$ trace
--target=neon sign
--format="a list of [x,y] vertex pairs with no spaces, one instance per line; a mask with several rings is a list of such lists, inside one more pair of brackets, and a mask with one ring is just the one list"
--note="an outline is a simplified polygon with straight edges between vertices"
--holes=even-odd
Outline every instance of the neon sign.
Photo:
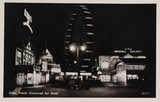
[[30,15],[26,9],[24,9],[24,16],[26,17],[27,21],[22,23],[24,24],[23,25],[27,26],[30,30],[31,32],[32,34],[33,32],[33,31],[30,25],[28,24],[32,23],[32,16],[30,16]]

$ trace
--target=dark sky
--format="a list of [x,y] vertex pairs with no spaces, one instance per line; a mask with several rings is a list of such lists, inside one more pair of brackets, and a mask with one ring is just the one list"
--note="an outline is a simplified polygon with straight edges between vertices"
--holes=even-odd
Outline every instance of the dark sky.
[[[96,58],[102,54],[110,54],[115,49],[122,49],[129,47],[136,50],[143,50],[143,54],[144,54],[150,58],[155,60],[156,35],[156,4],[87,4],[86,6],[90,11],[93,18],[94,32],[95,33],[94,38],[94,45],[93,50],[94,52],[93,57]],[[38,59],[39,56],[45,48],[45,42],[47,39],[47,47],[53,56],[55,63],[63,63],[64,59],[63,60],[64,52],[64,40],[67,22],[72,11],[76,6],[76,4],[17,4],[12,4],[6,3],[5,6],[5,62],[9,61],[11,54],[15,53],[15,49],[16,43],[23,39],[21,39],[23,26],[22,24],[24,20],[24,9],[25,7],[32,17],[33,22],[31,24],[34,34],[32,34],[32,39],[33,49]]]

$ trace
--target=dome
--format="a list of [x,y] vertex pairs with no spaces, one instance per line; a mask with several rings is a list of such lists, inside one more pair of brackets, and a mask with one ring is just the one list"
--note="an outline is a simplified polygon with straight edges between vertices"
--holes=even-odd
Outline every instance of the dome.
[[48,49],[47,49],[43,51],[42,54],[39,59],[38,62],[39,63],[41,64],[42,60],[45,61],[47,61],[49,63],[53,63],[53,57],[49,51]]
[[127,54],[123,57],[126,58],[133,58],[135,57],[130,54]]

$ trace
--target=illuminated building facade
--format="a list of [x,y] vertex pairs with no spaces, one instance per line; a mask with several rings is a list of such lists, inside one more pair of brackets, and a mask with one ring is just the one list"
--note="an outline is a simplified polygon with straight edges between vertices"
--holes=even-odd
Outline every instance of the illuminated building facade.
[[21,86],[25,85],[29,85],[38,84],[39,82],[35,80],[40,80],[36,78],[38,78],[38,74],[40,71],[40,67],[36,66],[35,65],[35,58],[34,53],[31,48],[32,47],[30,42],[30,40],[26,46],[23,43],[24,47],[25,48],[21,48],[17,47],[15,53],[16,51],[15,56],[15,67],[16,69],[14,70],[18,70],[15,72],[17,73],[16,80],[17,85]]
[[[144,80],[144,76],[146,68],[146,56],[142,55],[142,50],[133,50],[130,48],[128,48],[124,50],[116,50],[114,51],[115,55],[113,56],[109,56],[103,55],[105,56],[99,56],[99,67],[98,71],[102,71],[101,72],[99,76],[100,81],[101,79],[101,82],[118,82],[126,84],[124,85],[134,82],[132,81],[137,82],[142,81]],[[122,53],[123,53],[124,56],[120,56],[117,54]],[[134,55],[135,54],[137,55]]]
[[[22,38],[23,42],[24,43],[22,43],[18,46],[17,47],[15,51],[15,67],[12,69],[10,70],[13,71],[16,75],[15,77],[16,83],[18,86],[31,85],[36,85],[41,83],[41,79],[40,77],[41,71],[41,67],[35,65],[35,58],[34,51],[32,49],[33,45],[32,47],[31,38],[31,34],[33,34],[33,31],[30,25],[31,21],[32,23],[32,18],[28,11],[25,8],[24,10],[24,16],[25,16],[27,21],[25,22],[23,22],[23,34],[22,32],[23,40]],[[27,42],[26,40],[27,37]]]
[[35,57],[33,51],[31,49],[31,44],[29,41],[26,47],[24,45],[24,49],[22,49],[18,47],[16,49],[15,60],[16,58],[15,62],[15,65],[34,65],[35,63]]
[[99,69],[97,70],[101,71],[101,75],[100,73],[99,78],[101,81],[102,82],[120,82],[126,84],[126,70],[124,62],[121,60],[120,60],[118,56],[99,56]]
[[54,80],[59,80],[60,79],[60,75],[61,71],[60,64],[56,64],[53,59],[53,57],[47,48],[41,53],[43,54],[39,57],[38,62],[36,65],[41,67],[42,68],[41,71],[41,76],[42,78],[40,79],[44,79],[43,82],[43,83],[47,83]]
[[140,84],[144,82],[146,74],[145,72],[148,70],[147,68],[146,55],[145,57],[142,53],[142,50],[132,50],[131,48],[127,48],[125,49],[126,53],[124,54],[127,54],[120,59],[126,64],[127,76],[127,83],[130,84],[138,84],[138,83]]

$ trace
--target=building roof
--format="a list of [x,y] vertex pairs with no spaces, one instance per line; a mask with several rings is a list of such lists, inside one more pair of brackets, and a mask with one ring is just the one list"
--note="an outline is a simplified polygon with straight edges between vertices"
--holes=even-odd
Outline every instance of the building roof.
[[128,54],[125,55],[124,58],[135,58],[135,57],[128,53]]
[[49,63],[54,63],[53,58],[53,57],[47,48],[42,52],[42,54],[39,58],[38,63],[41,64],[43,59],[44,62],[45,61],[47,61]]
[[47,48],[42,52],[42,55],[44,55],[48,57],[53,57]]
[[146,64],[147,60],[146,59],[142,59],[132,58],[126,58],[128,59],[124,58],[121,58],[121,59],[124,63],[131,64]]

